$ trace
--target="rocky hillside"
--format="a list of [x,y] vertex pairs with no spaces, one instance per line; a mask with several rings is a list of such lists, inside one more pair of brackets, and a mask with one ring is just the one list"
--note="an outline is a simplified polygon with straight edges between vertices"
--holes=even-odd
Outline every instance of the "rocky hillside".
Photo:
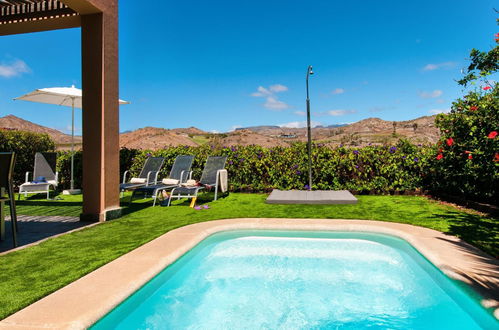
[[[231,132],[220,134],[208,133],[194,127],[170,129],[147,127],[120,134],[120,147],[157,150],[169,146],[177,146],[181,145],[194,146],[208,143],[216,146],[249,145],[255,144],[267,147],[284,146],[297,141],[306,141],[306,128],[286,128],[275,126],[256,126],[241,129]],[[314,141],[333,146],[342,145],[361,146],[369,144],[394,144],[401,138],[405,138],[415,143],[435,143],[439,137],[439,132],[434,124],[435,116],[425,116],[413,120],[396,122],[383,120],[378,118],[369,118],[351,124],[338,127],[333,126],[313,128],[312,133]],[[52,137],[60,149],[67,149],[71,140],[71,136],[50,128],[35,124],[12,115],[0,118],[0,128],[14,129],[41,133],[45,133]],[[81,137],[77,136],[75,139],[78,149],[81,144]]]
[[238,145],[242,146],[253,145],[259,145],[265,147],[286,146],[289,144],[282,139],[257,133],[250,130],[236,130],[236,131],[228,133],[226,137],[222,137],[219,142],[220,145],[225,146],[229,146]]
[[193,141],[186,133],[177,133],[177,131],[160,128],[150,127],[146,127],[131,132],[120,134],[120,146],[135,149],[149,149],[154,150],[161,149],[168,146],[178,146],[180,145],[193,146],[199,145]]
[[[317,127],[312,129],[312,135],[314,140],[331,145],[337,145],[341,144],[348,145],[385,144],[395,143],[399,138],[405,138],[415,143],[435,143],[439,137],[439,132],[434,124],[435,116],[425,116],[413,120],[403,121],[387,121],[377,118],[369,118],[348,125],[324,127]],[[286,128],[274,126],[257,126],[247,128],[242,130],[249,130],[265,136],[277,138],[288,143],[295,141],[306,141],[306,128]]]
[[[38,133],[43,133],[47,134],[54,140],[57,145],[67,145],[71,143],[71,135],[66,134],[60,131],[50,128],[36,124],[18,117],[14,115],[8,115],[0,118],[0,129],[9,129],[13,130],[26,131]],[[75,144],[81,144],[81,136],[75,136]]]

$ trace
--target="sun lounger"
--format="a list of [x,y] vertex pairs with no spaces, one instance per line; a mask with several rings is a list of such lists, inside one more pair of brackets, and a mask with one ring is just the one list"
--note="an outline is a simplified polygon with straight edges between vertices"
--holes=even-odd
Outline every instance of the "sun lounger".
[[50,199],[50,186],[55,190],[58,184],[58,173],[56,170],[57,153],[53,152],[36,152],[34,166],[32,181],[29,181],[29,176],[30,172],[26,172],[25,177],[25,182],[19,188],[19,193],[18,197],[19,199],[23,193],[26,198],[28,194],[46,193],[47,199]]
[[126,178],[129,171],[125,171],[123,175],[123,180],[119,187],[121,192],[128,190],[133,190],[143,186],[147,186],[153,184],[157,184],[158,175],[164,162],[164,157],[148,157],[144,164],[142,169],[138,177],[132,177],[127,183]]
[[152,205],[155,206],[157,200],[160,193],[164,191],[172,189],[187,181],[191,176],[191,167],[195,156],[189,155],[180,155],[176,157],[176,158],[170,172],[169,176],[157,184],[140,187],[134,190],[131,197],[130,202],[132,202],[133,198],[137,193],[141,193],[152,196],[154,200]]
[[[224,168],[228,156],[209,156],[206,162],[200,181],[192,185],[184,184],[171,190],[167,205],[169,206],[172,198],[197,198],[198,194],[200,190],[209,190],[214,189],[214,200],[217,200],[218,192],[220,186],[227,188],[227,174]],[[221,178],[225,180],[221,185]]]

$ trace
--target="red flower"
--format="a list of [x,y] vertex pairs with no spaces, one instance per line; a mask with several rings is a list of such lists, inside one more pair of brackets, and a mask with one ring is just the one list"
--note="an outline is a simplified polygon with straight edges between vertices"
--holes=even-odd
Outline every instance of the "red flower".
[[441,153],[439,153],[436,158],[437,160],[441,160],[443,158],[443,154]]
[[439,150],[439,153],[442,153],[443,151],[443,149],[441,147]]
[[498,42],[499,42],[499,33],[496,33],[495,36],[495,41]]
[[470,109],[471,111],[475,111],[478,110],[478,106],[471,106]]
[[471,154],[471,151],[465,150],[467,151],[464,151],[465,154]]
[[483,87],[483,90],[489,90],[492,88],[490,86],[487,86]]
[[468,159],[472,159],[473,157],[471,153],[468,155]]
[[446,141],[446,142],[448,146],[452,146],[454,143],[454,141],[452,137],[450,139],[449,137]]
[[498,132],[496,131],[492,131],[492,133],[491,131],[487,137],[490,139],[494,139],[498,134]]
[[499,162],[499,153],[495,153],[494,161],[497,162]]

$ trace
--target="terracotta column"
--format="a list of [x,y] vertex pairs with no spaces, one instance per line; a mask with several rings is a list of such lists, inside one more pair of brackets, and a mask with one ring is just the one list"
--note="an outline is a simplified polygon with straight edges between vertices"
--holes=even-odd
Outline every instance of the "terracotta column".
[[[118,96],[119,92],[118,79],[118,24],[117,5],[116,3],[102,13],[81,15],[82,51],[82,71],[83,107],[82,115],[83,141],[83,212],[81,216],[81,220],[104,221],[120,216],[119,199],[119,121]],[[115,2],[111,0],[108,5]]]

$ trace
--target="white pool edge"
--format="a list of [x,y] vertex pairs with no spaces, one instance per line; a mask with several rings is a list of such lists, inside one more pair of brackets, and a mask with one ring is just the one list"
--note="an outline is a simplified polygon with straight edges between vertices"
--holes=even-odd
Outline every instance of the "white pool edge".
[[1,321],[0,328],[19,329],[85,329],[97,321],[165,268],[208,236],[221,231],[249,229],[323,231],[353,231],[386,234],[398,237],[407,241],[432,263],[444,272],[449,277],[468,284],[485,298],[481,302],[484,307],[495,308],[494,314],[499,320],[499,262],[456,237],[426,228],[403,224],[368,220],[316,219],[229,219],[204,222],[186,226],[173,230],[122,256],[68,285]]

